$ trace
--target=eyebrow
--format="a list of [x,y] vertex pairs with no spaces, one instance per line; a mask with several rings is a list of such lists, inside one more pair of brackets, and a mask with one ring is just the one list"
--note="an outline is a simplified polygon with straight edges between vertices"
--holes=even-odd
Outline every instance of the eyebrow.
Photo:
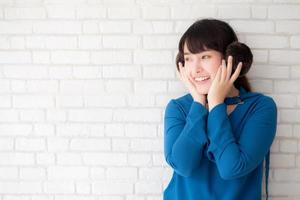
[[[203,52],[209,53],[210,51],[211,50],[206,50],[199,53],[205,53]],[[185,53],[183,54],[185,55],[191,55],[193,53],[187,52]]]

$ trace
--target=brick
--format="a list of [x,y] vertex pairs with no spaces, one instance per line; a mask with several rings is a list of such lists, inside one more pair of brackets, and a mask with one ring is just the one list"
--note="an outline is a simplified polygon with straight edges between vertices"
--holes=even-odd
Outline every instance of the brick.
[[77,18],[80,19],[102,19],[106,17],[106,9],[105,7],[95,6],[81,6],[76,9]]
[[276,80],[274,83],[274,91],[277,93],[296,93],[300,91],[300,84],[299,86],[300,82],[297,80],[288,80],[290,81],[284,80]]
[[300,36],[291,36],[290,39],[290,44],[291,48],[295,48],[299,49],[300,47]]
[[118,6],[119,7],[115,6],[117,7],[112,7],[108,8],[107,13],[108,11],[107,15],[109,19],[132,19],[139,18],[140,16],[140,11],[139,7],[135,6],[131,6],[130,8]]
[[19,175],[18,168],[16,167],[0,167],[0,179],[2,180],[17,179],[18,179]]
[[102,64],[100,65],[107,64],[127,64],[132,63],[132,58],[131,52],[123,50],[124,51],[112,51],[109,50],[105,51],[101,51],[95,52],[97,51],[91,52],[91,63],[94,64]]
[[79,49],[100,49],[102,46],[102,37],[100,36],[79,36],[78,40],[79,42]]
[[142,69],[138,66],[104,66],[102,70],[103,76],[105,78],[139,78],[141,77]]
[[112,180],[116,179],[119,180],[137,180],[138,176],[138,172],[137,168],[129,167],[123,167],[121,168],[108,168],[106,171],[106,175],[107,179]]
[[47,170],[47,176],[48,180],[74,180],[87,179],[89,175],[89,171],[87,167],[81,167],[69,166],[65,167],[61,166],[57,166],[53,167],[48,167]]
[[114,109],[113,120],[113,121],[118,122],[160,122],[161,120],[160,110],[158,109],[116,109],[115,111]]
[[166,19],[170,18],[170,11],[168,7],[156,6],[142,6],[142,17],[146,19]]
[[[13,150],[14,146],[14,140],[11,138],[0,138],[0,150],[2,151],[6,151]],[[1,127],[0,127],[1,129],[3,128]]]
[[[91,193],[91,186],[89,182],[76,182],[75,185],[76,183],[75,187],[76,187],[75,191],[76,189],[76,193],[83,194],[87,194],[87,195]],[[90,197],[86,196],[87,197],[77,197],[77,200],[81,198],[84,200],[84,199],[87,200],[87,199],[94,200],[94,197]],[[75,196],[74,199],[76,198]]]
[[144,36],[143,39],[143,45],[144,49],[175,49],[178,47],[178,43],[180,38],[177,36],[170,35],[166,36]]
[[128,139],[112,139],[112,151],[123,152],[128,152],[130,149],[130,140]]
[[267,15],[267,8],[268,8],[267,6],[255,5],[253,6],[251,6],[251,16],[252,18],[261,19],[266,19]]
[[300,170],[298,169],[274,169],[274,179],[277,181],[298,181],[299,183],[300,177]]
[[201,17],[215,17],[216,15],[216,9],[214,5],[201,5],[185,6],[181,5],[179,6],[175,6],[171,7],[171,18],[174,19],[193,19]]
[[150,96],[146,94],[136,94],[134,95],[130,95],[128,98],[128,105],[134,107],[150,107],[155,105],[155,99],[153,95]]
[[44,8],[40,7],[31,7],[23,8],[12,7],[8,8],[5,8],[4,11],[5,19],[10,19],[8,20],[17,19],[45,19],[46,17],[46,12]]
[[[172,57],[171,52],[167,51],[151,51],[139,50],[134,52],[134,63],[137,64],[171,64],[173,60]],[[156,59],[153,59],[154,58]]]
[[284,154],[280,153],[282,154],[271,154],[270,157],[270,167],[273,168],[273,167],[275,168],[290,167],[294,167],[295,165],[295,156],[291,154]]
[[89,21],[83,21],[82,29],[84,34],[96,34],[100,32],[99,25],[97,21],[87,20]]
[[54,102],[52,97],[44,95],[24,95],[20,96],[15,96],[13,99],[13,106],[16,108],[49,108],[54,107]]
[[47,194],[73,194],[75,190],[75,186],[73,182],[69,181],[63,181],[59,180],[61,181],[50,181],[46,182],[43,184],[44,188],[44,192]]
[[173,29],[173,22],[171,21],[152,21],[140,20],[138,19],[133,22],[133,33],[138,34],[157,34],[168,33],[172,33]]
[[31,180],[44,180],[46,177],[46,170],[44,168],[36,167],[33,167],[29,168],[21,168],[20,171],[20,179]]
[[63,152],[67,150],[68,148],[69,150],[69,140],[67,139],[62,138],[58,137],[48,137],[47,140],[47,144],[48,152]]
[[268,18],[275,19],[298,19],[300,18],[300,14],[299,9],[300,11],[300,6],[298,5],[272,5],[268,7]]
[[32,153],[17,153],[19,152],[13,153],[6,153],[2,152],[4,153],[0,153],[0,165],[16,165],[20,166],[33,165],[34,163],[34,154]]
[[155,182],[151,181],[153,182],[147,181],[148,182],[142,181],[140,181],[135,184],[135,190],[137,194],[160,194],[162,191],[162,186],[159,182]]
[[278,124],[277,127],[276,133],[276,137],[284,137],[288,138],[292,137],[293,129],[292,125],[288,124]]
[[59,165],[70,166],[77,165],[81,165],[83,164],[82,160],[81,155],[76,152],[74,153],[57,153],[57,164]]
[[253,65],[247,74],[249,78],[254,78],[279,79],[288,79],[289,77],[289,69],[291,69],[287,66],[266,65],[265,65]]
[[94,109],[84,109],[86,110],[78,109],[77,110],[73,109],[69,111],[68,121],[77,122],[109,122],[112,118],[112,110],[110,109],[98,109],[92,108]]
[[32,32],[32,23],[25,21],[1,21],[0,24],[0,34],[31,34]]
[[100,22],[99,23],[99,29],[101,33],[130,33],[131,29],[131,25],[130,22],[124,21],[102,21]]
[[162,141],[158,140],[150,139],[132,139],[131,142],[131,150],[135,152],[145,151],[149,152],[153,152],[162,151]]
[[129,154],[128,155],[128,165],[131,166],[150,166],[151,164],[151,158],[150,154],[140,153],[131,153]]
[[111,150],[111,144],[110,139],[96,139],[92,138],[94,139],[72,139],[70,142],[70,149],[76,151],[107,151]]
[[136,93],[162,93],[167,91],[167,83],[166,81],[162,81],[156,80],[158,81],[136,81],[134,84],[134,89]]
[[47,15],[48,18],[53,19],[75,19],[76,17],[76,10],[75,8],[70,6],[71,5],[66,6],[60,5],[46,5]]
[[60,82],[60,86],[59,90],[64,94],[81,94],[79,95],[86,94],[100,94],[98,93],[104,91],[104,84],[102,80],[64,80]]
[[[9,51],[5,52],[0,52],[0,64],[25,64],[32,63],[31,57],[31,53],[26,51]],[[17,58],[19,59],[16,59]]]
[[[250,12],[251,10],[249,6],[247,5],[221,5],[219,6],[218,7],[218,17],[224,19],[245,19],[250,18],[251,12]],[[233,11],[234,9],[234,13]]]
[[110,93],[125,94],[132,93],[133,89],[132,88],[132,83],[130,81],[126,80],[110,80],[105,83],[105,91],[110,94]]
[[54,153],[37,153],[36,158],[36,163],[40,165],[45,165],[45,166],[49,165],[53,165],[55,162],[55,157]]
[[34,51],[32,54],[32,59],[34,64],[50,64],[50,53],[48,52],[40,52]]
[[95,194],[116,195],[117,194],[133,194],[133,189],[134,191],[133,185],[131,182],[125,181],[114,181],[108,180],[110,181],[98,181],[94,183],[92,183],[92,193]]
[[37,22],[33,23],[33,32],[39,34],[80,34],[82,31],[81,27],[81,23],[76,21],[65,21],[59,20],[61,21],[48,20],[50,21],[45,21]]
[[77,79],[99,79],[97,78],[101,77],[101,69],[99,67],[91,66],[75,66],[77,67],[73,67],[73,77]]
[[262,33],[273,33],[275,29],[274,23],[270,21],[265,21],[247,20],[231,20],[229,23],[236,32],[243,33],[257,33],[255,34]]
[[254,35],[248,35],[250,36],[246,36],[246,44],[250,46],[251,46],[251,48],[259,49],[260,48],[266,49],[267,48],[288,48],[289,46],[289,44],[288,37],[282,36],[258,35],[252,36]]
[[139,37],[133,36],[108,36],[104,35],[103,38],[103,46],[104,48],[121,49],[135,49],[141,46],[140,44],[141,42]]
[[7,65],[3,66],[3,73],[4,73],[6,77],[14,79],[43,79],[48,78],[48,71],[46,67],[44,67],[38,66],[40,67],[29,65]]
[[270,50],[270,62],[273,63],[286,64],[284,65],[291,64],[300,64],[300,53],[299,51],[291,50]]
[[296,21],[288,20],[290,21],[285,20],[281,20],[279,21],[280,20],[276,21],[276,33],[285,33],[289,34],[291,33],[295,34],[300,33],[300,21]]
[[51,52],[51,59],[52,63],[57,64],[88,64],[90,61],[89,54],[88,52],[80,51],[53,51],[55,52]]
[[127,164],[127,157],[126,153],[121,153],[111,152],[109,153],[83,153],[83,158],[84,164],[92,165],[109,166],[123,166]]
[[296,153],[297,151],[297,141],[284,139],[285,140],[280,140],[280,151],[286,153]]
[[42,186],[41,182],[25,181],[17,181],[19,182],[13,181],[7,181],[3,182],[0,182],[0,194],[25,194],[23,193],[30,194],[35,194],[42,193]]
[[272,95],[272,96],[274,99],[276,103],[278,108],[291,108],[296,107],[297,103],[297,101],[296,97],[290,95],[284,94],[279,94],[277,95]]
[[73,98],[76,96],[73,95],[58,95],[60,96],[56,96],[56,105],[60,107],[60,108],[65,107],[63,108],[74,107],[83,107],[84,102],[83,101],[83,97],[79,96],[77,96],[75,97],[77,98]]
[[16,150],[25,151],[41,151],[46,149],[45,142],[45,140],[44,139],[32,138],[17,138],[15,141],[15,146]]
[[105,127],[105,135],[112,137],[124,136],[124,128],[122,127],[125,127],[121,124],[106,124]]
[[292,109],[294,110],[286,109],[282,109],[281,112],[280,121],[283,122],[300,122],[300,110],[298,109]]
[[269,193],[273,195],[299,195],[300,193],[299,189],[300,185],[299,183],[295,183],[281,182],[270,182],[269,185]]
[[141,138],[154,138],[156,135],[157,130],[155,125],[145,124],[137,124],[129,123],[125,125],[125,135],[126,137]]

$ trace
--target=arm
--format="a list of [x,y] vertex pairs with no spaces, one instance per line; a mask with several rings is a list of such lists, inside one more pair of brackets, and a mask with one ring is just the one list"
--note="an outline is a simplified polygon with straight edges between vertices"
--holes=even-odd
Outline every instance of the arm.
[[207,138],[205,132],[207,120],[207,116],[208,112],[205,107],[201,104],[194,101],[192,104],[186,119],[183,112],[181,107],[172,99],[168,104],[165,112],[164,123],[164,152],[167,163],[179,174],[186,177],[190,175],[193,171],[199,167],[201,161],[203,148],[207,141]]
[[220,175],[223,179],[233,179],[241,177],[249,173],[261,163],[269,150],[275,136],[277,119],[277,111],[275,102],[270,97],[264,98],[258,103],[257,107],[247,121],[242,131],[239,141],[236,141],[233,135],[231,125],[227,115],[226,104],[222,103],[213,108],[209,114],[208,121],[208,137],[210,141],[208,152],[209,158],[215,162],[219,171]]

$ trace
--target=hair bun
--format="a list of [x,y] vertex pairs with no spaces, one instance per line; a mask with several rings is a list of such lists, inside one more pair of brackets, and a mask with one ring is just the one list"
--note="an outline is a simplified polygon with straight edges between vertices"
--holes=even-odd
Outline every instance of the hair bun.
[[239,62],[242,62],[242,68],[239,77],[241,77],[245,75],[249,70],[251,66],[253,60],[253,56],[251,51],[250,49],[246,44],[236,41],[227,46],[225,56],[226,61],[228,60],[228,56],[232,55],[233,59],[232,74],[235,71]]

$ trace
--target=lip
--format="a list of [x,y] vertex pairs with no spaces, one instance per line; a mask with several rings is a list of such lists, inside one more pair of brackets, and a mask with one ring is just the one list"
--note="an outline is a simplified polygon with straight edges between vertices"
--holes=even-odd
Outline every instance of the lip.
[[209,80],[210,78],[210,76],[201,76],[203,77],[198,77],[194,78],[195,82],[201,82],[199,83],[204,82],[205,82]]

